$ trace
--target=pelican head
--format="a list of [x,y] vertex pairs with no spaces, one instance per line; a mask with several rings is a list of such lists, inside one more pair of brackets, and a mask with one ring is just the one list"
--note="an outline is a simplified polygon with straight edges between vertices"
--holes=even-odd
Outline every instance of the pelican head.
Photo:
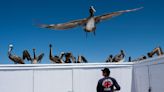
[[13,48],[13,45],[11,44],[8,46],[11,48]]
[[10,52],[13,48],[13,45],[11,43],[9,46],[9,50]]
[[121,53],[124,53],[124,50],[120,50]]
[[93,6],[90,6],[89,13],[90,11],[90,17],[93,17],[94,16],[94,12],[96,12],[96,11]]
[[33,52],[34,51],[37,49],[33,48]]
[[92,6],[90,6],[90,9],[94,12],[96,12],[95,8]]
[[61,52],[61,54],[65,54],[65,52]]
[[11,51],[12,51],[13,47],[12,43],[11,45],[10,43],[8,53],[9,55]]
[[52,44],[49,44],[49,47],[52,47]]

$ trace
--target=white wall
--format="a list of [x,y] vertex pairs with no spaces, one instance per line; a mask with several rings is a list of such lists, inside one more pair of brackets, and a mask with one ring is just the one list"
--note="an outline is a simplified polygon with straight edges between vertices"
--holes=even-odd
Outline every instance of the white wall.
[[[74,83],[73,81],[74,92],[96,92],[96,88],[98,80],[103,77],[102,74],[101,69],[103,68],[94,68],[90,69],[86,68],[87,69],[74,69],[73,75],[74,75],[73,77],[74,81],[73,79]],[[132,74],[131,76],[132,72],[132,67],[122,66],[123,67],[116,66],[114,67],[109,67],[111,71],[111,77],[114,77],[120,85],[121,87],[121,91],[118,92],[131,92],[131,86]]]
[[149,82],[148,67],[146,66],[139,66],[134,68],[134,73],[133,77],[134,77],[133,81],[135,84],[135,92],[148,92],[149,86]]
[[101,78],[101,74],[102,75],[99,69],[74,69],[73,72],[74,70],[73,74],[74,72],[73,77],[73,84],[74,86],[73,85],[74,92],[96,92],[96,88],[98,79]]
[[164,82],[164,64],[157,64],[150,66],[150,84],[152,88],[152,91],[150,92],[163,92],[164,90],[164,86],[163,88]]
[[162,57],[151,58],[143,61],[138,62],[130,63],[97,63],[75,64],[39,64],[13,65],[0,65],[0,92],[96,92],[96,88],[98,80],[102,78],[101,69],[105,67],[106,67],[110,68],[111,72],[111,77],[113,77],[117,80],[121,87],[121,91],[118,92],[148,92],[149,88],[151,88],[151,92],[163,92],[164,88],[163,86],[164,82],[164,56],[160,56]]
[[164,86],[163,88],[164,82],[164,56],[158,56],[160,57],[150,58],[148,59],[137,63],[135,64],[133,69],[134,73],[133,79],[134,89],[132,92],[149,92],[149,87],[151,90],[150,92],[163,92],[164,90]]
[[34,92],[71,92],[72,90],[72,70],[70,69],[66,70],[68,69],[46,69],[42,70],[35,70],[34,73]]
[[33,74],[33,71],[31,70],[25,70],[27,71],[23,70],[0,70],[0,92],[33,92],[33,76],[32,78]]
[[111,72],[111,76],[115,78],[117,80],[121,87],[121,91],[118,92],[131,92],[131,85],[132,75],[131,77],[132,71],[132,63],[115,63],[111,64],[107,63],[92,64],[86,63],[88,64],[50,64],[46,65],[42,64],[30,65],[0,65],[0,77],[1,81],[0,84],[0,88],[1,92],[96,92],[96,88],[98,80],[102,78],[102,74],[101,69],[105,67],[106,67],[110,68]]

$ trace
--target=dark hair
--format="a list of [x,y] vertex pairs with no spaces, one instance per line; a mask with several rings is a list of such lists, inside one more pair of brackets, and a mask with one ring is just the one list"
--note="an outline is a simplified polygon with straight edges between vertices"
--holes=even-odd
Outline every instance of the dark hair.
[[102,69],[102,72],[107,74],[108,77],[110,73],[110,70],[107,68],[103,68],[105,69]]

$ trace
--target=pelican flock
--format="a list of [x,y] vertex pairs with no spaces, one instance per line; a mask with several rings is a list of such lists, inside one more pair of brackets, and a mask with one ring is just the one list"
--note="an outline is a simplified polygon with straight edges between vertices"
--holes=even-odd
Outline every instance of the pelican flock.
[[[24,60],[27,59],[29,61],[31,61],[31,64],[36,64],[41,63],[41,61],[44,55],[44,53],[42,53],[37,56],[36,55],[35,49],[33,49],[33,59],[27,50],[24,50],[22,54],[22,57],[15,54],[13,54],[12,49],[13,51],[13,46],[11,43],[9,46],[8,53],[8,57],[12,62],[13,60],[14,64],[25,64]],[[57,55],[53,56],[52,51],[52,46],[50,43],[49,48],[50,46],[49,60],[54,63],[88,63],[88,60],[82,55],[78,55],[77,61],[76,59],[71,52],[61,52],[61,53],[58,57]],[[148,56],[143,55],[140,57],[136,59],[132,60],[131,61],[131,57],[129,57],[129,62],[141,61],[142,60],[147,59],[147,56],[150,58],[151,58],[156,54],[158,56],[160,56],[164,54],[164,52],[163,52],[161,47],[160,46],[155,48],[152,51],[147,53],[147,55]],[[125,60],[125,54],[124,50],[120,50],[120,53],[116,55],[113,58],[113,55],[110,55],[105,62],[120,62],[124,60]],[[65,57],[64,61],[63,58],[63,57]]]
[[[85,32],[93,32],[95,35],[96,25],[97,24],[105,20],[107,20],[125,13],[130,12],[136,11],[142,9],[143,7],[131,9],[118,11],[104,14],[97,16],[94,15],[96,11],[92,5],[89,9],[89,13],[90,15],[86,18],[70,21],[65,23],[53,24],[37,24],[38,27],[51,29],[58,30],[63,30],[70,29],[76,27],[82,26]],[[35,51],[35,49],[33,49],[33,59],[27,50],[24,50],[23,53],[22,57],[18,56],[14,54],[12,54],[13,47],[12,43],[11,45],[9,45],[8,55],[9,59],[13,61],[16,64],[25,64],[24,60],[27,59],[29,62],[30,60],[32,64],[35,64],[40,63],[44,55],[44,53],[42,53],[38,56],[36,56]],[[49,59],[54,63],[86,63],[88,62],[86,58],[84,56],[80,55],[78,57],[77,62],[76,59],[71,52],[66,52],[68,53],[62,52],[58,57],[57,55],[53,56],[52,50],[52,46],[50,43],[49,48],[50,46]],[[125,55],[123,51],[118,55],[113,58],[120,57],[122,59]],[[65,57],[65,60],[63,60],[63,57]],[[119,61],[118,59],[117,61]]]
[[33,49],[33,51],[34,57],[32,58],[27,50],[24,50],[23,53],[22,57],[18,56],[14,54],[12,54],[13,46],[12,44],[9,45],[8,56],[10,60],[11,60],[16,64],[25,64],[24,60],[27,59],[29,62],[30,60],[32,64],[35,64],[40,63],[44,55],[44,53],[42,53],[38,56],[36,56],[35,51],[35,49]]
[[42,28],[46,28],[58,30],[62,30],[69,29],[80,26],[83,26],[84,31],[87,32],[94,32],[95,35],[96,25],[97,24],[102,21],[105,20],[110,19],[116,16],[120,15],[124,13],[135,11],[142,9],[143,7],[133,9],[125,10],[118,11],[110,13],[99,15],[101,16],[94,16],[94,14],[96,11],[92,5],[89,10],[90,15],[86,18],[77,20],[74,20],[69,22],[56,24],[38,24],[36,25]]
[[[11,43],[9,46],[8,53],[8,57],[12,62],[13,60],[14,64],[25,64],[25,59],[27,59],[27,61],[31,61],[31,64],[36,64],[41,63],[42,58],[43,60],[44,53],[42,53],[37,56],[35,50],[37,49],[33,49],[33,58],[31,54],[27,51],[29,50],[23,50],[22,57],[14,54],[12,53],[13,47],[13,46]],[[61,53],[58,57],[57,55],[53,56],[52,50],[52,46],[51,44],[49,45],[50,49],[49,58],[52,63],[86,63],[88,62],[86,58],[84,56],[80,55],[79,54],[78,58],[76,62],[76,56],[75,58],[71,52],[61,52]],[[65,57],[65,60],[63,60],[63,57]]]

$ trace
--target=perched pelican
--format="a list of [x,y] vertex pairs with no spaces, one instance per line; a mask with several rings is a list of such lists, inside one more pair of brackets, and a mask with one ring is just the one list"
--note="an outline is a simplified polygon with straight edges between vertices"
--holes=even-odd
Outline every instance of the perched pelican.
[[105,62],[113,62],[113,55],[109,55],[109,56]]
[[128,62],[132,62],[131,55],[130,57],[129,55]]
[[118,62],[124,59],[125,55],[125,52],[122,50],[119,51],[121,52],[113,57],[113,61],[111,62]]
[[68,63],[76,63],[76,59],[71,52],[66,52],[68,53],[64,53],[65,57],[65,61],[63,62]]
[[148,57],[153,57],[153,55],[157,54],[157,56],[160,56],[164,54],[164,52],[163,52],[161,47],[160,46],[155,48],[152,50],[152,51],[147,53]]
[[75,58],[71,52],[71,55],[72,63],[76,63],[76,56]]
[[20,57],[16,55],[13,55],[11,52],[13,48],[13,47],[12,43],[10,46],[9,44],[8,56],[10,60],[11,60],[16,64],[25,64],[23,59]]
[[25,59],[26,57],[26,59],[31,61],[32,64],[35,64],[40,63],[44,55],[44,53],[42,53],[38,56],[36,56],[35,51],[35,49],[33,49],[33,53],[34,57],[32,58],[27,50],[25,50],[23,51],[24,55],[23,53],[23,59]]
[[83,27],[86,33],[87,32],[94,32],[95,35],[96,25],[96,24],[104,20],[110,19],[116,16],[120,15],[124,13],[135,11],[136,11],[142,8],[143,7],[127,10],[118,11],[114,12],[105,14],[98,16],[94,16],[94,12],[96,12],[96,11],[92,5],[89,10],[90,16],[88,17],[83,19],[75,20],[69,22],[56,24],[38,24],[36,25],[42,28],[46,28],[58,30],[63,30],[72,28],[80,26],[84,26]]
[[88,62],[86,58],[84,56],[80,55],[78,57],[77,63],[87,63]]
[[52,62],[57,63],[63,63],[63,60],[62,59],[64,55],[64,53],[60,53],[62,54],[59,56],[53,56],[52,53],[52,45],[51,44],[49,45],[50,49],[49,58]]
[[[148,58],[144,55],[141,56],[133,60],[128,60],[130,61],[128,62],[134,62],[144,60]],[[131,57],[129,58],[131,59]]]

